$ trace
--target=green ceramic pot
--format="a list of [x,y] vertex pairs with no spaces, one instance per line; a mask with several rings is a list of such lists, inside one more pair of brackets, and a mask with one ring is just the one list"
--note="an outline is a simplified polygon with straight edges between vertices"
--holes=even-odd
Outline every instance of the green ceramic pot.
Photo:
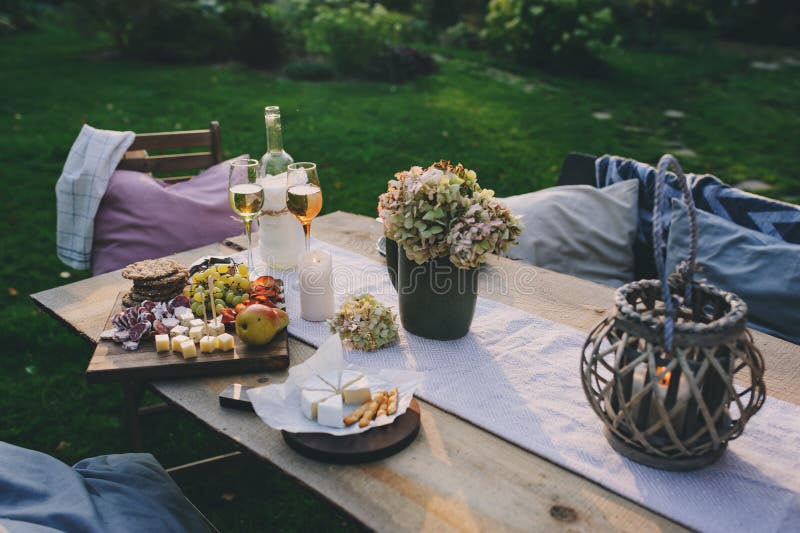
[[448,340],[460,338],[468,333],[474,314],[477,297],[477,277],[478,269],[461,269],[454,267],[447,257],[436,259],[420,265],[407,258],[405,253],[401,248],[398,252],[397,287],[399,297],[399,312],[402,325],[409,332],[422,337],[439,340]]
[[397,242],[386,237],[385,240],[385,257],[390,280],[394,288],[397,289],[397,279],[398,257],[398,247]]

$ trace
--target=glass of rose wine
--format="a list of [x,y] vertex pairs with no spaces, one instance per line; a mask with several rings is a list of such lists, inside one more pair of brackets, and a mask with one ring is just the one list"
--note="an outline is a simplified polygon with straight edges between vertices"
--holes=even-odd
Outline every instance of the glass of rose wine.
[[259,216],[264,202],[264,188],[258,183],[260,162],[255,159],[243,159],[234,160],[230,166],[228,195],[231,209],[243,219],[247,241],[247,266],[249,275],[254,272],[252,253],[252,242],[251,231],[252,221]]
[[287,172],[287,208],[302,224],[305,237],[305,250],[310,252],[310,242],[311,222],[314,217],[318,215],[322,208],[322,194],[315,163],[307,162],[299,162],[288,165]]

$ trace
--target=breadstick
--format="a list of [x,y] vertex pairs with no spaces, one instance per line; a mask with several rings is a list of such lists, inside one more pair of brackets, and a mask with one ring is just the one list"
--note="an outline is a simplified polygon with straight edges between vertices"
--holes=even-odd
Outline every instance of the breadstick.
[[387,414],[388,404],[388,397],[385,397],[384,399],[379,406],[376,416],[386,415]]
[[394,414],[397,410],[398,390],[396,386],[390,393],[388,399],[388,403],[387,414],[390,415]]
[[380,403],[382,403],[385,398],[385,393],[381,391],[380,393],[375,395],[366,410],[363,414],[359,422],[359,427],[365,427],[370,424],[371,420],[375,415]]
[[348,427],[358,421],[367,409],[370,404],[372,400],[369,400],[363,404],[349,415],[342,420]]

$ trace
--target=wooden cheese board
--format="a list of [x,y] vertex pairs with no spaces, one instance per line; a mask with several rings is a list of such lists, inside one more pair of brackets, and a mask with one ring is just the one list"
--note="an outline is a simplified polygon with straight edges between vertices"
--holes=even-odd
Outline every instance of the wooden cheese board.
[[[235,335],[235,349],[226,353],[218,351],[211,354],[200,354],[194,359],[184,359],[181,355],[168,352],[156,353],[154,341],[152,337],[141,342],[140,347],[134,351],[125,350],[121,345],[110,341],[99,341],[86,371],[86,378],[89,383],[104,383],[131,380],[151,380],[279,370],[289,368],[288,334],[285,328],[266,346],[247,346]],[[111,321],[114,314],[124,309],[122,299],[125,293],[121,292],[112,307],[106,322],[104,329],[114,328]]]
[[373,428],[365,432],[351,435],[339,436],[323,433],[292,433],[282,430],[282,436],[289,447],[304,456],[322,462],[337,464],[357,464],[381,460],[402,450],[414,441],[420,430],[420,408],[416,399],[412,399],[408,409],[390,424]]

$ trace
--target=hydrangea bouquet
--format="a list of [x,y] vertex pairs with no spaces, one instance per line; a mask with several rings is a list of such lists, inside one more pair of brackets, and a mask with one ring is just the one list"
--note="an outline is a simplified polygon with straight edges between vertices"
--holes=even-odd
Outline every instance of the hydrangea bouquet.
[[338,333],[346,348],[368,351],[374,351],[394,341],[397,337],[398,327],[396,323],[396,317],[391,308],[382,304],[369,294],[357,296],[347,296],[342,306],[333,319],[327,320],[332,333]]
[[476,173],[460,165],[452,166],[449,161],[442,160],[425,169],[417,166],[395,174],[395,179],[389,181],[387,192],[379,197],[378,211],[384,226],[384,234],[404,249],[407,257],[419,264],[441,257],[448,257],[455,266],[462,269],[474,268],[486,260],[488,252],[506,252],[510,244],[515,244],[522,230],[522,222],[494,197],[494,191],[481,188],[477,181]]

